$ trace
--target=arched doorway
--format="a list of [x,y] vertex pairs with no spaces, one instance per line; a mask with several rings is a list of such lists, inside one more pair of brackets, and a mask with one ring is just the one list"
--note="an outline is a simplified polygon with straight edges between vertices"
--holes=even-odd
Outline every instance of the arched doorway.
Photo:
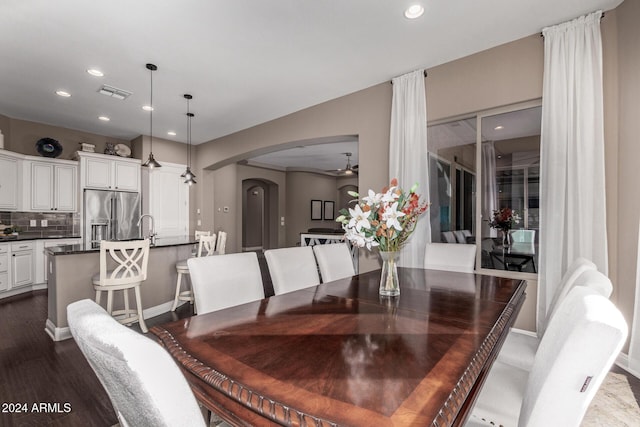
[[247,179],[242,181],[242,251],[257,251],[277,247],[277,214],[278,186],[274,183],[265,180],[253,179]]

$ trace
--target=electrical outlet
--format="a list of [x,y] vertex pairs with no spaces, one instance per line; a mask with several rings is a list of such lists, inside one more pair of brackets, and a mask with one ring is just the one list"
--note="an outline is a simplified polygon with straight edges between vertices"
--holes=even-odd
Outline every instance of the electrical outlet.
[[48,227],[48,220],[44,219],[46,220],[41,220],[41,227]]
[[30,227],[36,227],[37,225],[37,220],[30,220]]

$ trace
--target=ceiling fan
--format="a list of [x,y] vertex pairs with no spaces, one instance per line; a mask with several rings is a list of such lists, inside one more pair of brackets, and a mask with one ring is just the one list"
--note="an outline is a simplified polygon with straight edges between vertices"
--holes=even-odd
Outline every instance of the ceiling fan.
[[347,157],[347,161],[346,165],[344,169],[337,169],[328,171],[328,172],[332,172],[337,174],[340,175],[348,176],[353,175],[358,173],[358,165],[351,165],[351,158],[352,154],[351,152],[348,152],[344,153],[340,153],[343,154]]

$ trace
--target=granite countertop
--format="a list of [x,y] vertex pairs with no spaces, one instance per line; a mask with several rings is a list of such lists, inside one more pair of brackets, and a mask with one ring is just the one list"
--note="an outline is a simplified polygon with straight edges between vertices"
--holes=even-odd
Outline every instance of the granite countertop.
[[[45,248],[45,251],[50,255],[60,255],[81,254],[86,253],[99,252],[99,248],[94,248],[88,249],[82,244],[77,244],[75,245],[63,245]],[[191,237],[182,236],[180,237],[175,237],[157,238],[155,244],[151,246],[151,249],[155,248],[196,244],[198,241]]]
[[43,240],[56,239],[65,239],[82,238],[78,235],[43,235],[45,236],[39,235],[19,234],[17,235],[12,235],[0,236],[0,243],[6,242],[21,241]]

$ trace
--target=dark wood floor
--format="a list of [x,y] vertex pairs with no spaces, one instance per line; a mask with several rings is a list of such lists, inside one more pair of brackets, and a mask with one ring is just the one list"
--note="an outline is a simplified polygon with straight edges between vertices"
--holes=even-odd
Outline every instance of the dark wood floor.
[[[47,290],[42,290],[0,300],[0,406],[0,427],[29,426],[99,427],[112,426],[118,422],[107,395],[73,339],[54,343],[44,330],[47,313]],[[147,320],[147,325],[151,326],[191,315],[191,307],[187,303],[174,312]],[[39,409],[41,403],[53,404],[39,412],[33,409]],[[65,404],[69,404],[70,411],[65,411]]]
[[[73,339],[54,343],[44,331],[47,314],[47,290],[42,290],[0,300],[0,405],[0,427],[26,426],[103,427],[115,425],[117,420],[107,395]],[[147,325],[152,326],[192,315],[191,306],[186,303],[174,313],[169,313],[147,320]],[[636,398],[640,403],[640,380],[627,374]],[[35,411],[41,403],[52,404],[42,412]],[[19,404],[22,410],[26,404],[26,411],[19,413],[11,404]],[[614,367],[615,372],[626,374],[622,369]],[[65,412],[65,404],[71,409]],[[5,412],[11,409],[13,413]]]

